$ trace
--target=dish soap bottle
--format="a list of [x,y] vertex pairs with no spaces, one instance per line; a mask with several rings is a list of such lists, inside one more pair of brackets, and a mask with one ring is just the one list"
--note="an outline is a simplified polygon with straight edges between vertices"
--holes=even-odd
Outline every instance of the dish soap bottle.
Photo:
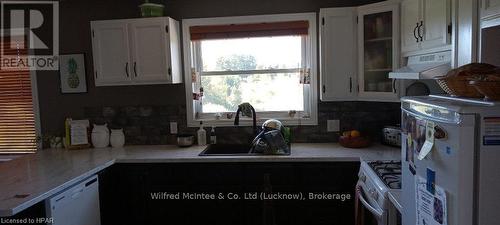
[[215,130],[215,126],[212,126],[212,128],[210,134],[210,144],[216,144],[216,137]]
[[203,122],[201,120],[200,123],[200,127],[198,131],[197,132],[197,136],[198,144],[199,146],[203,146],[206,145],[206,132],[203,126]]

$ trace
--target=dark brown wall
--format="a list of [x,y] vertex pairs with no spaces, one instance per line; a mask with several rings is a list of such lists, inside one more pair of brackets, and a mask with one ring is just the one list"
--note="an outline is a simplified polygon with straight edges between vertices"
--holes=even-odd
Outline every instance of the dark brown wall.
[[[84,107],[146,105],[162,105],[185,106],[184,84],[175,85],[126,86],[118,87],[95,87],[93,77],[90,25],[89,21],[108,19],[132,18],[140,16],[138,6],[143,1],[133,0],[62,0],[60,4],[60,53],[86,53],[86,65],[88,93],[80,94],[61,94],[58,73],[52,71],[38,72],[38,84],[41,116],[43,133],[60,133],[63,129],[63,122],[66,117],[80,118],[84,116]],[[307,12],[318,12],[321,7],[339,7],[360,5],[374,2],[378,0],[246,0],[168,0],[166,1],[151,1],[165,4],[167,15],[179,20],[186,18],[228,16]]]

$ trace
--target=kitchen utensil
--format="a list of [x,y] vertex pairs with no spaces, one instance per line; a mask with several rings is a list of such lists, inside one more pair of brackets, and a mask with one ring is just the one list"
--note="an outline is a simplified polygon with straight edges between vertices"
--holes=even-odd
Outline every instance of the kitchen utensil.
[[383,144],[400,147],[401,145],[401,129],[400,127],[390,126],[385,126],[382,131],[382,144]]
[[425,96],[430,94],[430,90],[428,86],[424,83],[419,81],[417,81],[413,83],[406,88],[406,96]]
[[177,136],[177,145],[180,147],[188,147],[193,145],[194,143],[194,136],[190,134],[180,134],[178,135]]

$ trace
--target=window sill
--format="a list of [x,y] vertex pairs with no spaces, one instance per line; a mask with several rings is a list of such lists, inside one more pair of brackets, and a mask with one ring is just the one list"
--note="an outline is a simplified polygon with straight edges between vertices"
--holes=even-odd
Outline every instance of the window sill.
[[[203,126],[206,127],[216,126],[217,127],[234,127],[234,118],[232,119],[222,119],[216,120],[216,119],[188,121],[188,127],[200,127],[200,121],[203,121]],[[282,122],[284,126],[312,125],[318,125],[317,118],[274,118]],[[252,126],[252,119],[247,117],[243,118],[240,118],[239,126]],[[271,118],[257,118],[257,126],[260,126],[262,123]]]

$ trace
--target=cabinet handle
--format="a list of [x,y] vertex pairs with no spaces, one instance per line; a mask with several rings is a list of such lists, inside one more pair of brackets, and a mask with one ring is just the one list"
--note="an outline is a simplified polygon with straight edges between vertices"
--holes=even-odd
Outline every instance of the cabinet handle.
[[137,77],[136,66],[136,62],[134,62],[134,67],[133,68],[135,77]]
[[420,25],[418,27],[418,35],[420,39],[420,41],[423,41],[423,37],[420,31],[421,31],[421,29],[423,26],[423,21],[420,21]]
[[419,25],[419,23],[416,23],[416,25],[413,31],[414,37],[415,38],[417,43],[419,42],[419,40],[416,34],[416,30],[418,29]]
[[172,69],[169,67],[167,70],[169,76],[173,75],[172,74]]
[[393,79],[392,85],[393,89],[393,92],[396,93],[397,93],[396,86],[396,79]]
[[349,81],[350,93],[352,93],[353,84],[352,83],[352,77],[349,77]]
[[129,77],[129,74],[128,65],[130,63],[126,62],[125,69],[127,77]]

